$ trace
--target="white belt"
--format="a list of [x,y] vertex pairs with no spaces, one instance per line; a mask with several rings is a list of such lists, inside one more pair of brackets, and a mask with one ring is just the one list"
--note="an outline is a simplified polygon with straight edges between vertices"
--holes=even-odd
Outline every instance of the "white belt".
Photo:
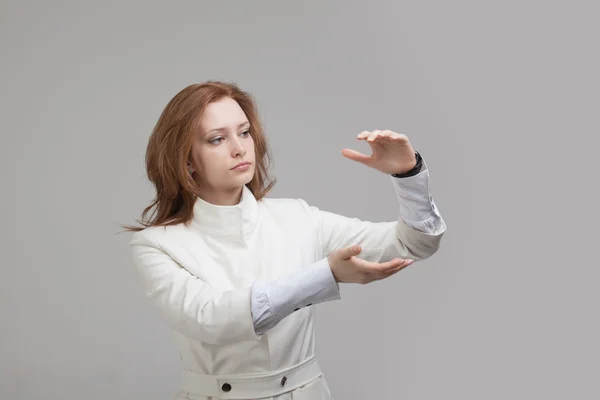
[[316,359],[313,355],[301,363],[286,369],[267,373],[236,375],[208,375],[185,370],[183,376],[182,391],[200,395],[215,397],[221,399],[241,399],[271,397],[290,391],[307,384],[323,374]]

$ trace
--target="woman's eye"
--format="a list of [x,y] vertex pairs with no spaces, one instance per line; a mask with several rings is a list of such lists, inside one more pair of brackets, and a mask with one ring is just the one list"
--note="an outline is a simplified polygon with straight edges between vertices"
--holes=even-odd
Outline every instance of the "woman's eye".
[[215,138],[209,141],[209,143],[214,144],[218,144],[223,138],[221,137],[217,137],[219,138]]
[[249,134],[249,130],[241,132],[241,135],[246,136],[250,135]]

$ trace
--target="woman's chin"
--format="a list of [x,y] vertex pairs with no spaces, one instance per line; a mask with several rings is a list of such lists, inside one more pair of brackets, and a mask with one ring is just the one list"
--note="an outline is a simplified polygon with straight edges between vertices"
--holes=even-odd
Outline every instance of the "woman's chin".
[[241,182],[247,183],[247,182],[251,181],[254,175],[254,168],[249,168],[248,170],[242,171],[235,171],[232,175],[231,177],[232,181]]
[[227,186],[230,188],[234,188],[243,186],[247,184],[252,181],[254,175],[250,174],[237,174],[239,175],[233,177],[229,177]]

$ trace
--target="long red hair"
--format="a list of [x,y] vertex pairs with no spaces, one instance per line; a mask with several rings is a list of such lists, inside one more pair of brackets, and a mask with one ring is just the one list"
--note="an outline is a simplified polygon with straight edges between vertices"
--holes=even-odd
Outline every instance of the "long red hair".
[[254,141],[256,165],[254,176],[247,186],[258,200],[264,197],[272,188],[276,182],[275,178],[270,177],[268,172],[271,156],[253,97],[249,93],[242,91],[236,84],[214,81],[208,81],[203,83],[190,85],[182,90],[173,97],[162,112],[148,142],[145,158],[147,176],[156,189],[155,199],[142,212],[141,220],[136,220],[141,226],[121,225],[127,231],[139,231],[152,226],[164,226],[182,223],[188,224],[192,218],[196,195],[199,189],[187,170],[186,165],[199,124],[199,118],[208,104],[226,97],[231,98],[237,102],[245,113],[250,123],[250,134]]

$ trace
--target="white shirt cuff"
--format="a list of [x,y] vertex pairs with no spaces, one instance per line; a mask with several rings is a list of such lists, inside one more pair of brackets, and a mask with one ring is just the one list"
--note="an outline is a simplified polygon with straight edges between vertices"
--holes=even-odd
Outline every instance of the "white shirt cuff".
[[274,281],[268,282],[261,280],[256,280],[252,287],[252,312],[256,334],[262,334],[278,324],[282,319],[304,307],[327,301],[340,299],[339,286],[334,277],[327,259],[323,258],[317,262],[293,272]]
[[409,227],[422,232],[430,234],[436,234],[441,232],[446,229],[446,225],[437,208],[429,190],[429,172],[424,161],[423,166],[420,172],[413,176],[405,178],[399,178],[391,177],[399,204],[399,213],[401,218]]

